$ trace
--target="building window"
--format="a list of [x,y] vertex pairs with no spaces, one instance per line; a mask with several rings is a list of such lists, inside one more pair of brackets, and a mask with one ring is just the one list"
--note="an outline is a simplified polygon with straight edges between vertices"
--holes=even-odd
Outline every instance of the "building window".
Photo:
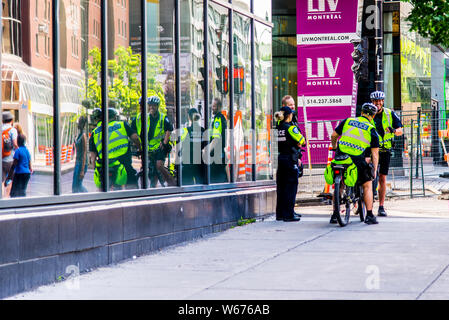
[[21,44],[22,36],[21,11],[21,0],[11,0],[7,1],[3,1],[2,19],[3,25],[3,36],[2,53],[8,53],[19,56],[22,56],[22,42]]
[[39,36],[36,32],[35,38],[36,48],[36,54],[39,54]]

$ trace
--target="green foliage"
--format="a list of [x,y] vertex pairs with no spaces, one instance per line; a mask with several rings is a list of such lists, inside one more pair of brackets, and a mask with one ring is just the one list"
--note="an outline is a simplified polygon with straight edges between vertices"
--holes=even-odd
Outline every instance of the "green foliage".
[[255,218],[247,219],[243,219],[243,217],[241,217],[239,221],[237,223],[238,226],[241,226],[249,224],[256,222],[256,219]]
[[402,0],[403,2],[407,2],[414,5],[409,17],[405,20],[411,22],[411,30],[419,33],[422,37],[429,38],[431,43],[435,45],[440,45],[446,48],[449,48],[449,1],[445,0]]
[[[108,60],[109,79],[113,82],[108,85],[108,97],[112,105],[118,109],[119,113],[129,119],[134,116],[139,112],[139,100],[141,96],[141,83],[137,77],[141,71],[141,58],[140,54],[133,54],[131,47],[126,48],[119,46],[114,53],[115,59]],[[97,108],[101,108],[101,87],[100,83],[101,61],[101,50],[97,47],[90,50],[89,54],[89,58],[86,63],[87,78],[87,82],[82,84],[83,90],[83,106],[89,109]],[[161,100],[160,111],[166,114],[166,107],[163,86],[157,79],[163,72],[161,61],[162,57],[155,54],[148,54],[147,63],[148,77],[147,81],[148,85],[148,96],[157,95]]]

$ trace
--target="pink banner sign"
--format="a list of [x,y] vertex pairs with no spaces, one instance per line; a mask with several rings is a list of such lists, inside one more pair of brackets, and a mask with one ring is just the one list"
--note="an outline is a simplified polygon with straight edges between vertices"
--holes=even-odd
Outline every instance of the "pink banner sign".
[[[351,96],[353,88],[353,73],[351,69],[353,62],[351,55],[354,49],[352,43],[346,44],[337,44],[315,45],[298,46],[298,93],[310,96]],[[327,105],[324,101],[321,105]],[[349,99],[348,104],[352,103]]]
[[356,33],[358,26],[359,4],[359,0],[296,0],[297,16],[297,34],[331,34],[340,33],[345,34],[352,33]]
[[[310,148],[311,160],[313,164],[326,164],[331,134],[337,125],[338,121],[355,115],[357,95],[357,85],[351,67],[354,62],[351,55],[354,49],[352,40],[360,39],[361,0],[297,0],[297,42],[298,64],[298,121],[307,123],[302,125],[301,129],[303,133],[307,133]],[[302,159],[308,164],[307,155]]]

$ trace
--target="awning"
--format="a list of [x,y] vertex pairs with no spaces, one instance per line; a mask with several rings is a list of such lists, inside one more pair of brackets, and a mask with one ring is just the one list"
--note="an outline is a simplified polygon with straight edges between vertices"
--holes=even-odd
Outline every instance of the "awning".
[[[28,105],[29,111],[49,115],[53,115],[53,77],[50,73],[30,66],[23,62],[20,57],[3,53],[1,66],[2,74],[2,82],[19,83],[19,90],[18,101],[11,101],[21,104]],[[60,94],[61,112],[78,113],[81,103],[81,88],[83,77],[81,73],[66,69],[60,69]],[[5,103],[10,102],[6,98]]]

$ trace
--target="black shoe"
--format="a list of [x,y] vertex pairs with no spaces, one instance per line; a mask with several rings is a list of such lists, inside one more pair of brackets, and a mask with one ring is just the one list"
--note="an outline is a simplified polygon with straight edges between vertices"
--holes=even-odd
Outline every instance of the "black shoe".
[[283,217],[278,217],[277,215],[276,220],[277,221],[282,221],[283,219]]
[[303,216],[301,214],[295,213],[294,212],[294,216],[297,217],[301,218]]
[[378,212],[378,216],[382,217],[386,217],[387,215],[387,214],[384,208],[383,207],[379,207]]
[[290,218],[284,218],[283,221],[285,222],[289,222],[300,221],[300,217],[294,216]]
[[333,215],[332,215],[329,223],[332,224],[337,224],[338,223],[337,218]]
[[378,224],[376,217],[373,214],[372,216],[368,216],[366,217],[364,222],[369,225],[374,224]]

